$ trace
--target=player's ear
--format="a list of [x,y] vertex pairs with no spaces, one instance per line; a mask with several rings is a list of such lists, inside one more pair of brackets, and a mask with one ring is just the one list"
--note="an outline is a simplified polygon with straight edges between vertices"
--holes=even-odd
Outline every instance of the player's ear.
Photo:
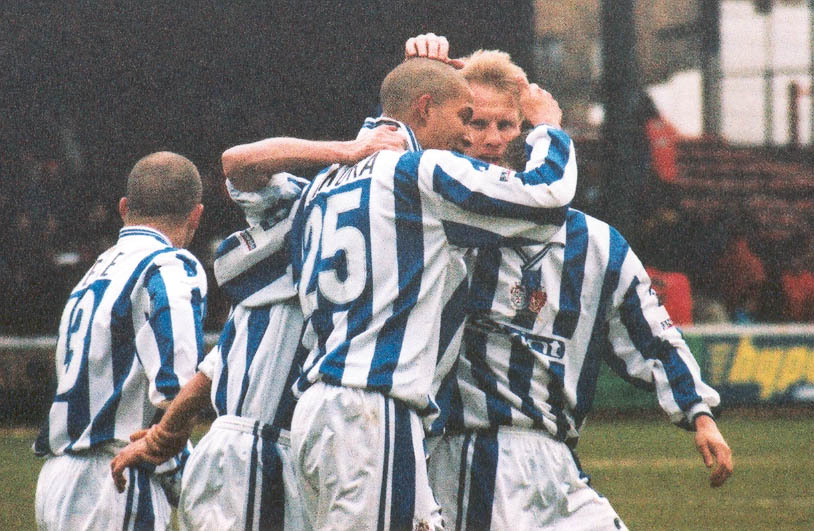
[[121,218],[124,222],[129,211],[128,201],[126,197],[122,197],[119,202],[118,209]]
[[197,229],[201,220],[204,208],[203,204],[198,203],[192,210],[189,214],[187,218],[190,226],[193,230]]
[[431,111],[431,107],[433,103],[432,96],[429,94],[423,94],[416,99],[415,109],[420,119],[425,122],[428,120]]

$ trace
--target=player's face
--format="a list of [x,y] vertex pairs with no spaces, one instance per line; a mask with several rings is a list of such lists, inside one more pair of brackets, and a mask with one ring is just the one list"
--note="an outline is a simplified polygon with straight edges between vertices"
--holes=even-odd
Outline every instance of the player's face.
[[428,130],[432,132],[428,141],[422,142],[423,147],[428,148],[449,150],[463,152],[471,143],[469,124],[473,112],[471,94],[468,90],[455,97],[450,98],[442,103],[434,104],[428,119]]
[[510,93],[503,92],[493,87],[478,83],[470,83],[473,94],[473,115],[470,124],[470,135],[472,143],[464,152],[468,155],[492,163],[502,163],[508,144],[520,134],[521,128],[520,112],[514,99]]

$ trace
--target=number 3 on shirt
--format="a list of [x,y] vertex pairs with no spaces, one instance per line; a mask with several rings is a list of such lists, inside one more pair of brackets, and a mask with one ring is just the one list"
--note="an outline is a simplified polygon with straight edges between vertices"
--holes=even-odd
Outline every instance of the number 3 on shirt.
[[[305,226],[306,254],[303,266],[302,279],[308,279],[309,293],[313,288],[316,280],[320,294],[331,302],[338,305],[346,304],[355,300],[362,294],[366,283],[367,271],[367,249],[364,235],[358,228],[351,226],[337,227],[340,214],[359,209],[361,205],[362,188],[354,189],[327,196],[324,210],[319,204],[314,204]],[[340,275],[337,266],[344,264],[346,275]],[[311,293],[308,299],[314,304],[315,293]]]
[[110,280],[104,279],[95,281],[88,286],[72,294],[69,300],[69,304],[74,304],[70,310],[65,336],[64,359],[58,360],[57,369],[60,373],[58,377],[58,384],[57,395],[67,392],[73,388],[87,358],[91,339],[90,327],[97,309]]

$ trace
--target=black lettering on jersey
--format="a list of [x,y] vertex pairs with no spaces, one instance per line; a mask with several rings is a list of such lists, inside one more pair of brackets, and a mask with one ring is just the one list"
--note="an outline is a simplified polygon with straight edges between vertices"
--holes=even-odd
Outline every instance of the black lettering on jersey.
[[369,178],[372,174],[378,152],[352,166],[341,166],[326,176],[313,192],[312,196],[319,192],[330,188],[334,188],[355,180],[363,178]]

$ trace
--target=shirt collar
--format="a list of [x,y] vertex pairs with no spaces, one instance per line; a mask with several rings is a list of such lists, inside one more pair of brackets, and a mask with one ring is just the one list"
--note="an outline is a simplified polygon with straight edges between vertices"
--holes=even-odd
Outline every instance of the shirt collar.
[[148,226],[138,225],[123,226],[119,232],[119,240],[126,237],[143,236],[151,237],[168,246],[173,246],[169,238],[161,232],[154,228]]
[[419,151],[422,149],[419,143],[410,127],[404,123],[394,119],[383,115],[375,118],[366,118],[357,138],[362,134],[376,127],[383,125],[388,125],[397,127],[397,132],[404,136],[407,146],[406,151]]

